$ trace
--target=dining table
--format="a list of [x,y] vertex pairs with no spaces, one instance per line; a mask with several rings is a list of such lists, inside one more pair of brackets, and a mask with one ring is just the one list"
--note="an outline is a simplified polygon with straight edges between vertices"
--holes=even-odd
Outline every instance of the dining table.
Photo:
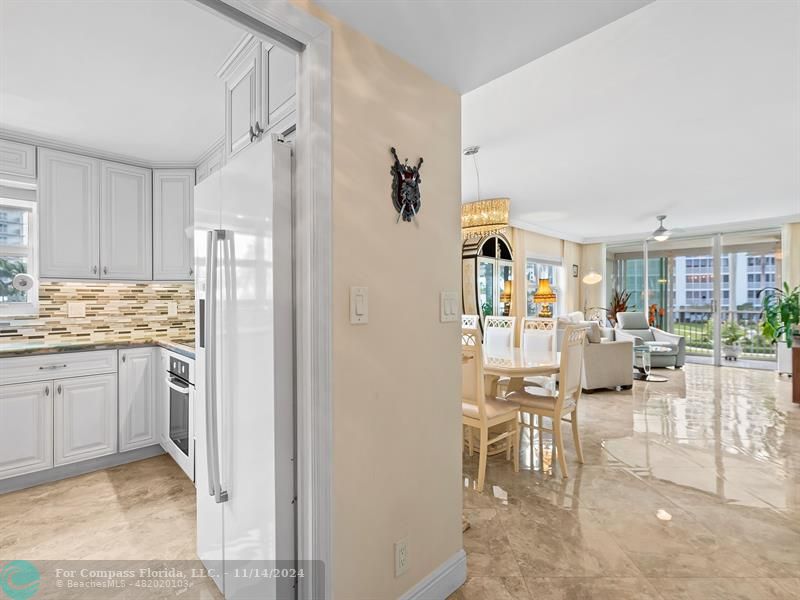
[[484,375],[487,393],[493,397],[497,397],[498,380],[506,377],[509,381],[506,387],[507,392],[521,390],[525,385],[525,378],[540,376],[552,376],[558,374],[560,354],[546,353],[524,352],[519,346],[505,350],[484,350],[483,358]]

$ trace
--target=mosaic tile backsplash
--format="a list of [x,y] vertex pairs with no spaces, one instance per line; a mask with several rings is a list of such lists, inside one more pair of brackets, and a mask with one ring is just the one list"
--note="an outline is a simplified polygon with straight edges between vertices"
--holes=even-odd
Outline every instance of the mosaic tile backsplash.
[[[0,347],[3,343],[79,341],[99,342],[165,340],[185,340],[194,338],[194,285],[190,283],[151,283],[39,282],[39,314],[28,318],[0,319]],[[68,302],[85,302],[85,317],[68,318]],[[168,316],[168,304],[171,300],[177,303],[177,316]]]

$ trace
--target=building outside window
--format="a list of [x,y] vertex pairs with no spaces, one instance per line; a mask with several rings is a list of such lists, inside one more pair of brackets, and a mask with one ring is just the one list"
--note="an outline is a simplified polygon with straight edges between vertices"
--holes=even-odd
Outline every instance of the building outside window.
[[26,273],[36,279],[35,250],[35,217],[36,203],[29,201],[0,198],[0,315],[9,316],[35,314],[38,300],[36,283],[28,290],[19,290],[13,285],[14,277],[19,274]]

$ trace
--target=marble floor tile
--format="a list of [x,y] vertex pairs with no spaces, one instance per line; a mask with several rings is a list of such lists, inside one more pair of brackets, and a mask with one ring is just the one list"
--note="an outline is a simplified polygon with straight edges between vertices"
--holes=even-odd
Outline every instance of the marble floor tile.
[[600,577],[579,578],[575,577],[553,578],[540,577],[534,578],[526,577],[525,580],[532,600],[662,600],[661,596],[645,578],[622,578]]
[[796,579],[742,578],[669,578],[648,580],[654,589],[659,592],[665,600],[796,600],[798,596],[798,586],[800,582]]
[[499,600],[530,600],[530,596],[522,577],[477,577],[469,576],[465,584],[454,593],[448,597],[448,600],[482,600],[486,599]]
[[[520,472],[515,474],[504,456],[490,457],[484,494],[474,491],[478,457],[464,457],[464,508],[493,508],[492,524],[503,532],[532,598],[656,598],[685,600],[726,598],[755,600],[800,597],[800,503],[800,408],[790,402],[790,381],[776,377],[774,372],[689,364],[682,370],[658,370],[670,380],[663,384],[635,382],[632,391],[623,393],[611,391],[582,396],[579,404],[582,444],[587,461],[578,465],[569,429],[564,429],[569,478],[563,479],[552,458],[552,437],[543,435],[544,456],[539,456],[538,439],[522,435]],[[471,582],[468,597],[493,598],[498,589]],[[471,538],[482,534],[468,530],[463,537],[469,560]]]
[[505,531],[501,524],[496,509],[464,509],[464,516],[470,524],[470,535],[464,539],[464,548],[467,553],[467,561],[468,573],[472,576],[521,576],[519,564],[515,558]]

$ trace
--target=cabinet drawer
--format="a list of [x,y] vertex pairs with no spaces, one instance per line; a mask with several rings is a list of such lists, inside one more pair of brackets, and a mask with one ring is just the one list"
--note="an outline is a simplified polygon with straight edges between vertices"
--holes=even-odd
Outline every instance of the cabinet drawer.
[[103,350],[97,351],[58,353],[25,357],[0,358],[0,385],[8,384],[57,379],[106,373],[112,373],[117,371],[117,350]]

